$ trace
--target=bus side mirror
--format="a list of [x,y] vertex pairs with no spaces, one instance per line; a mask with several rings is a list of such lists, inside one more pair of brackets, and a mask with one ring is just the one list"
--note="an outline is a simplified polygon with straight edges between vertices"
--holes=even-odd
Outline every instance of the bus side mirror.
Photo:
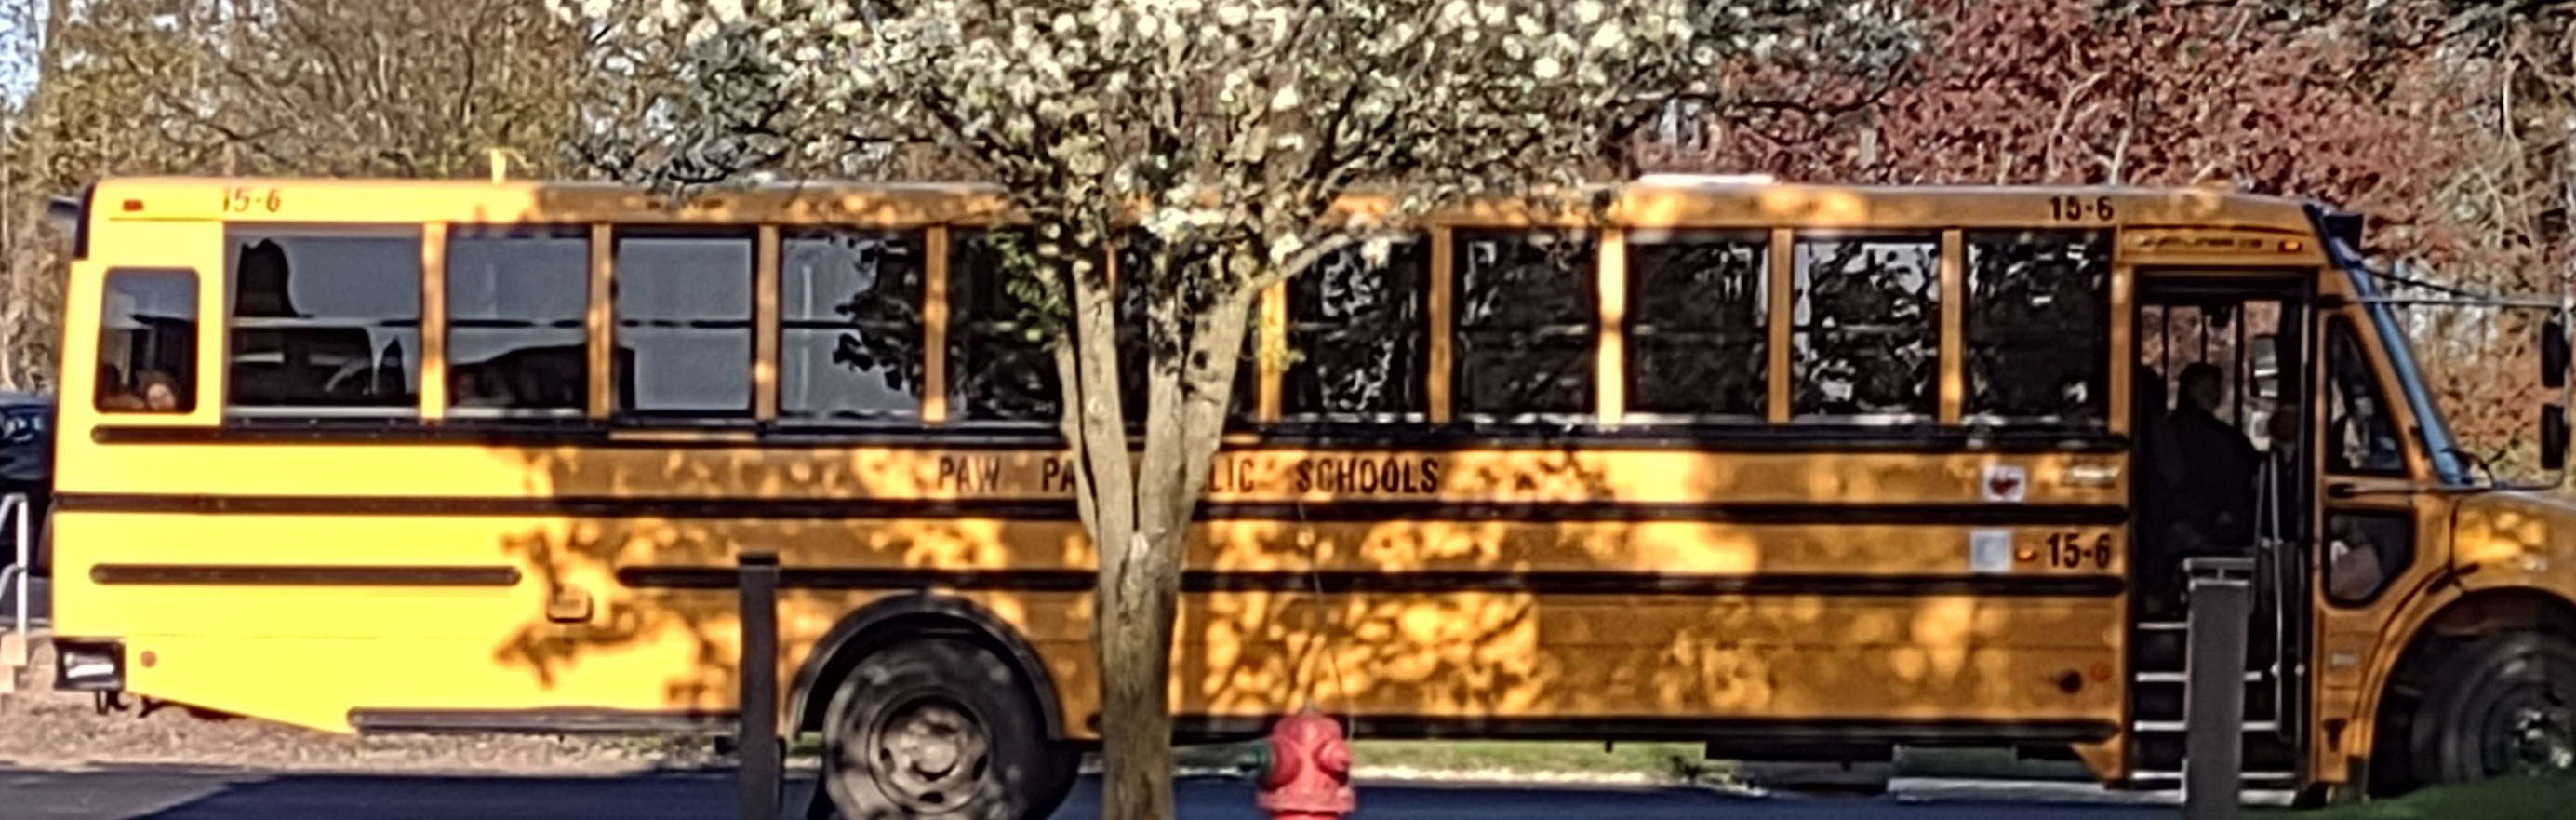
[[2540,438],[2541,458],[2543,470],[2558,471],[2564,467],[2567,459],[2569,443],[2569,430],[2564,406],[2556,403],[2550,403],[2542,406]]
[[2542,325],[2539,349],[2540,355],[2541,381],[2544,388],[2555,390],[2564,386],[2570,365],[2570,346],[2564,314],[2552,314]]

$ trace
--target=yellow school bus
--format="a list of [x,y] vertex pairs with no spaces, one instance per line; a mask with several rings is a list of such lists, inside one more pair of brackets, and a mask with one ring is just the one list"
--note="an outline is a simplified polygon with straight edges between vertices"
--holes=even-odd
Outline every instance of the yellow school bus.
[[[1257,329],[1295,354],[1248,362],[1188,552],[1169,698],[1183,740],[1241,738],[1310,700],[1363,736],[1690,740],[1730,759],[1883,760],[1900,746],[2001,745],[2085,764],[2109,785],[2177,787],[2184,734],[2180,557],[2250,555],[2260,575],[2241,730],[2248,783],[2314,791],[2480,779],[2569,753],[2571,733],[2542,673],[2576,665],[2576,508],[2551,495],[2482,485],[2461,462],[2377,277],[2354,262],[2358,218],[2302,202],[2204,188],[1870,188],[1651,177],[1616,186],[1604,211],[1554,215],[1478,202],[1427,215],[1383,261],[1339,256],[1263,295]],[[158,178],[101,180],[83,195],[68,290],[53,536],[58,685],[339,732],[694,732],[730,725],[740,669],[736,560],[750,551],[777,555],[783,727],[825,737],[828,799],[849,816],[1044,816],[1100,729],[1089,611],[1095,561],[1073,506],[1052,364],[998,279],[994,241],[1017,227],[997,191],[973,185],[796,184],[690,193],[552,182]]]

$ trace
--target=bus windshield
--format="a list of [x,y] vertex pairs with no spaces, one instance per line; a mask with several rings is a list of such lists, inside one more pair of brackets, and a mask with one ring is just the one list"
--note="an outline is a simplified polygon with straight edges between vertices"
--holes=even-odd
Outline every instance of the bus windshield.
[[[2399,381],[2398,385],[2419,422],[2418,434],[2440,482],[2446,486],[2465,486],[2471,480],[2462,462],[2460,449],[2448,426],[2443,408],[2431,395],[2415,358],[2412,345],[2399,318],[2385,302],[2366,302],[2365,307]],[[2366,301],[2384,296],[2373,273],[2340,251],[2335,256],[2337,263],[2351,279],[2357,293]]]

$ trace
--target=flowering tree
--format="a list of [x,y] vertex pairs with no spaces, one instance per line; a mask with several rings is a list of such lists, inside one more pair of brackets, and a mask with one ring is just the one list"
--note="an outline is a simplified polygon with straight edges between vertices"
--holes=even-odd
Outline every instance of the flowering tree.
[[[1883,69],[1906,48],[1910,33],[1893,4],[1812,0],[1343,0],[913,0],[761,0],[682,4],[586,0],[579,10],[614,48],[603,58],[656,81],[607,141],[627,145],[621,175],[712,183],[749,171],[857,174],[907,148],[934,150],[1006,189],[1031,238],[1007,258],[1029,315],[1048,331],[1062,394],[1062,429],[1075,452],[1078,506],[1100,558],[1095,641],[1103,677],[1107,817],[1171,817],[1166,681],[1184,539],[1235,382],[1250,304],[1264,288],[1354,246],[1379,255],[1408,218],[1464,196],[1522,197],[1543,208],[1568,206],[1583,183],[1624,172],[1632,131],[1678,98],[1717,99],[1719,68],[1742,56],[1818,73]],[[1120,366],[1118,289],[1133,288],[1146,349],[1141,370]],[[1354,186],[1384,186],[1386,208],[1351,214],[1334,206]],[[1123,403],[1145,401],[1143,457],[1130,458]]]

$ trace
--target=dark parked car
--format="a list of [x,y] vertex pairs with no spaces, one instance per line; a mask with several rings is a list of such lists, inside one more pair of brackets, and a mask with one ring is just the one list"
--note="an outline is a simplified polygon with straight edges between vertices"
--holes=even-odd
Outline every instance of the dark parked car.
[[[29,500],[28,532],[35,574],[49,575],[50,556],[42,549],[45,512],[49,505],[52,478],[51,461],[53,454],[54,400],[48,395],[19,392],[0,392],[0,494],[26,493]],[[16,561],[14,546],[15,521],[0,527],[0,566]]]

